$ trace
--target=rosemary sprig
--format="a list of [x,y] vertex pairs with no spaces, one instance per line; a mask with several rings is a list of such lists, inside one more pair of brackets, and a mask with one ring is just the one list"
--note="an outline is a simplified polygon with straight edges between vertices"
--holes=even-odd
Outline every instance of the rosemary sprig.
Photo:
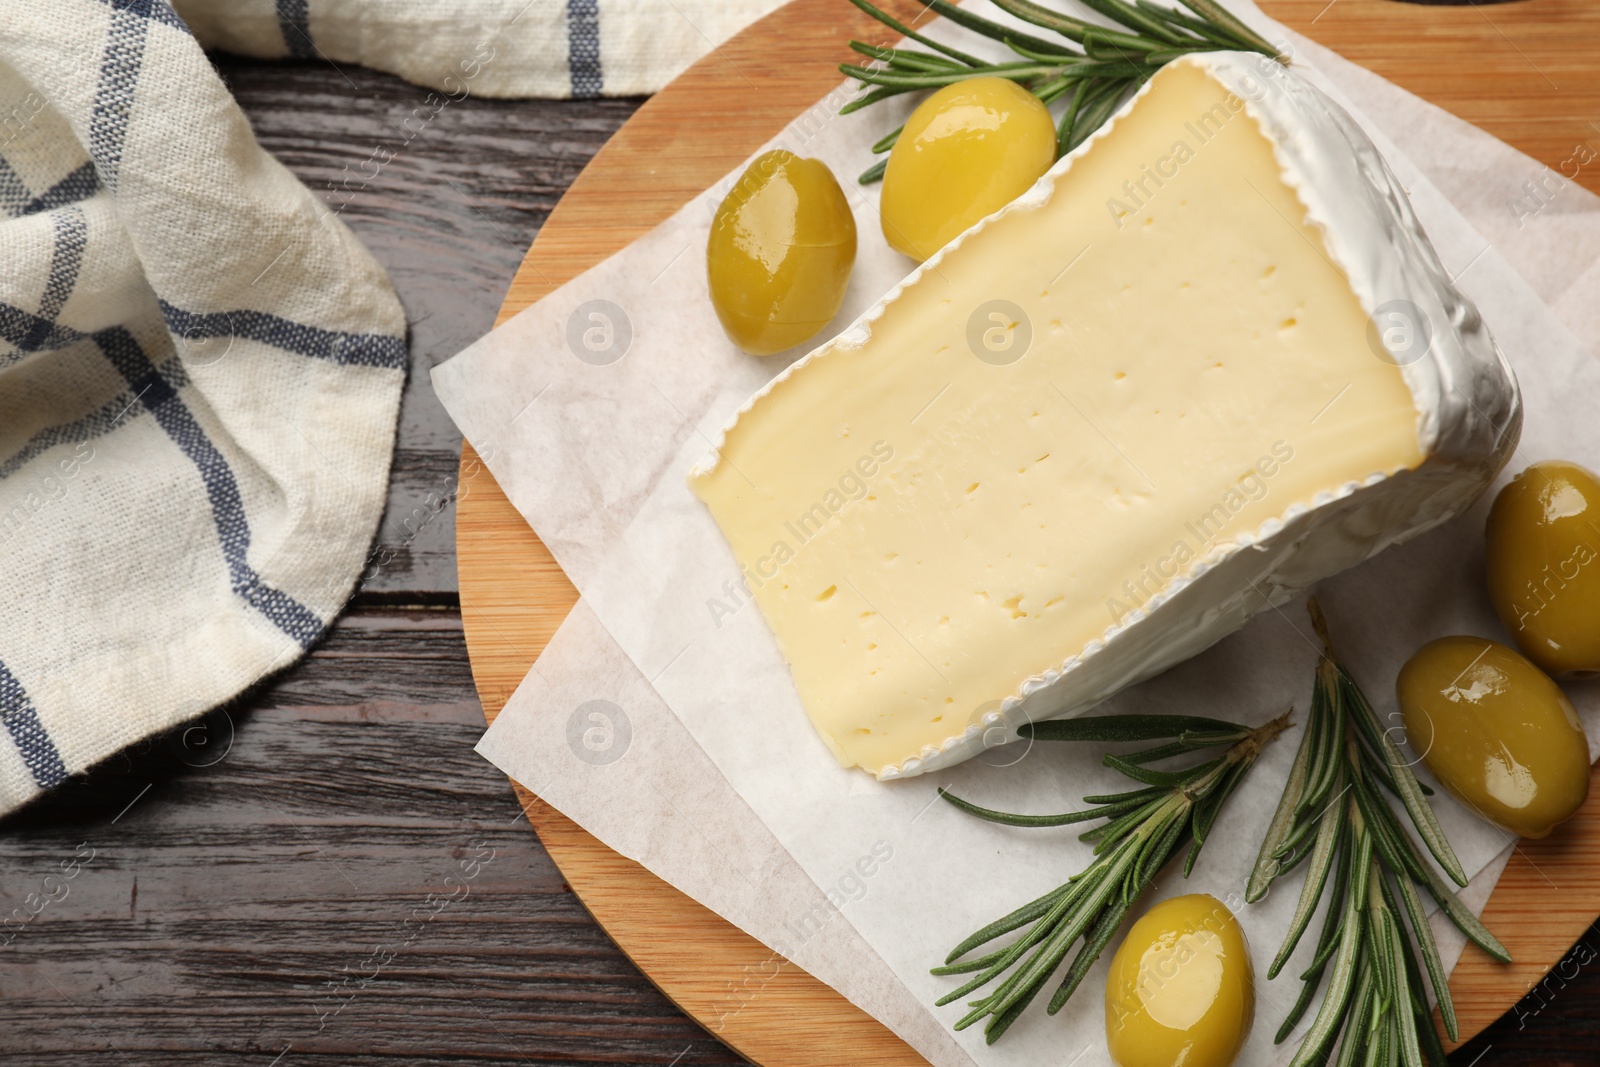
[[[1108,742],[1167,740],[1165,744],[1121,756],[1106,755],[1103,762],[1141,785],[1127,792],[1083,798],[1092,807],[1080,812],[1033,816],[996,812],[940,791],[946,801],[979,818],[1014,826],[1051,826],[1105,820],[1080,838],[1095,843],[1093,862],[1061,886],[979,930],[955,947],[933,975],[977,974],[936,1002],[942,1006],[997,982],[990,991],[967,1004],[972,1009],[955,1024],[960,1031],[984,1019],[987,1042],[996,1041],[1039,994],[1076,942],[1083,942],[1045,1010],[1054,1015],[1074,993],[1144,889],[1170,860],[1187,847],[1183,871],[1188,876],[1219,813],[1266,745],[1290,725],[1289,712],[1256,729],[1219,720],[1187,716],[1102,716],[1045,722],[1022,727],[1022,735],[1037,740]],[[1162,771],[1150,764],[1225,746],[1221,755],[1192,766]],[[965,958],[978,949],[1019,930],[1018,938],[979,957]]]
[[[1007,45],[1022,61],[990,62],[950,47],[913,30],[866,0],[849,1],[893,31],[932,51],[851,42],[851,49],[871,59],[871,65],[841,64],[840,71],[860,82],[866,91],[840,110],[844,114],[906,92],[938,88],[974,77],[993,76],[1019,82],[1046,104],[1063,97],[1070,99],[1058,126],[1058,156],[1072,151],[1100,126],[1130,94],[1167,62],[1189,53],[1223,50],[1252,51],[1283,61],[1280,52],[1214,0],[1180,0],[1187,12],[1147,0],[1083,0],[1084,4],[1116,25],[1106,26],[1081,20],[1029,0],[992,0],[1004,12],[1057,36],[1053,39],[1036,36],[969,12],[946,0],[929,0],[928,8],[958,25]],[[882,178],[886,159],[862,173],[858,181],[867,185]],[[898,129],[872,148],[877,154],[891,150]]]
[[1307,870],[1288,934],[1267,974],[1275,978],[1295,951],[1322,897],[1328,897],[1321,932],[1298,999],[1277,1033],[1276,1042],[1283,1042],[1305,1014],[1325,975],[1330,978],[1320,1008],[1290,1067],[1326,1062],[1338,1037],[1337,1064],[1382,1062],[1445,1067],[1445,1056],[1428,1012],[1424,969],[1450,1040],[1458,1038],[1457,1020],[1441,959],[1417,888],[1425,890],[1467,937],[1497,959],[1510,962],[1506,949],[1441,880],[1383,793],[1399,799],[1410,824],[1441,868],[1461,887],[1468,881],[1425,796],[1432,792],[1419,782],[1355,680],[1333,655],[1323,615],[1314,599],[1308,607],[1325,651],[1317,666],[1310,715],[1287,782],[1248,882],[1246,901],[1261,900],[1276,878],[1304,863]]

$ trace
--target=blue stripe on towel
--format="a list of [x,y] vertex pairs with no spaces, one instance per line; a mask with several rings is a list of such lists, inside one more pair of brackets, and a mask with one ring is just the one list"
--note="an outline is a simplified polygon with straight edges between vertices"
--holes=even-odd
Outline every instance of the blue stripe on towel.
[[87,242],[87,220],[82,210],[75,205],[53,214],[54,244],[52,260],[38,314],[42,318],[54,322],[75,287]]
[[600,95],[603,83],[600,54],[599,25],[599,0],[567,0],[567,20],[569,40],[569,74],[572,97],[577,98],[592,98]]
[[23,204],[17,212],[18,215],[27,215],[52,210],[87,199],[100,189],[100,182],[94,162],[85,162],[44,192]]
[[[89,335],[132,388],[138,399],[198,469],[207,492],[234,591],[303,647],[310,647],[322,633],[323,622],[314,612],[263,581],[248,563],[251,535],[236,480],[222,453],[211,442],[179,396],[171,378],[152,364],[130,331],[118,325]],[[0,338],[15,343],[45,320],[0,302]],[[66,335],[80,340],[84,335],[65,327],[46,323],[52,336]]]
[[9,216],[22,214],[22,207],[29,201],[29,190],[5,158],[0,155],[0,211]]
[[346,333],[298,323],[266,312],[252,310],[200,313],[190,312],[162,300],[160,306],[169,330],[175,335],[192,341],[221,337],[237,337],[266,344],[307,357],[325,359],[341,365],[358,365],[399,369],[407,365],[407,349],[404,339],[388,335]]
[[[0,340],[15,346],[22,352],[51,351],[63,348],[84,339],[85,335],[75,330],[32,314],[14,306],[0,302]],[[0,368],[15,360],[0,356]]]
[[310,36],[308,0],[277,0],[276,5],[280,30],[290,55],[299,58],[310,58],[316,56],[317,52]]
[[111,22],[102,59],[89,128],[89,150],[101,180],[109,188],[115,189],[143,56],[152,7],[162,0],[125,0],[113,5]]
[[53,213],[54,244],[51,263],[39,307],[38,318],[18,347],[25,352],[35,350],[49,338],[61,309],[75,287],[87,241],[87,222],[82,210],[74,206]]
[[190,32],[186,24],[166,0],[99,0],[117,10],[127,11],[143,18],[181,30],[186,33]]
[[40,721],[37,711],[26,692],[4,663],[0,663],[0,719],[40,789],[51,789],[67,777],[67,771],[59,752]]
[[223,454],[212,443],[171,384],[150,361],[129,330],[119,326],[101,330],[92,337],[138,395],[140,401],[196,467],[205,486],[234,592],[302,646],[309,648],[321,634],[324,624],[315,613],[261,579],[248,562],[251,534],[236,479]]

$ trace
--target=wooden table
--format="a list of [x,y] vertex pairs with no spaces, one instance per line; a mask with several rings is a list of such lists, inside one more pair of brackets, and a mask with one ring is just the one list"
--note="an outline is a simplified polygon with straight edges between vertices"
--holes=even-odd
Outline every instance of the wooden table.
[[[389,269],[409,313],[413,358],[383,539],[394,557],[307,660],[193,731],[154,740],[0,823],[0,914],[18,905],[62,859],[92,854],[67,892],[0,949],[0,1064],[115,1064],[383,1065],[617,1063],[698,1065],[742,1062],[669,1004],[594,926],[528,828],[502,775],[470,750],[483,727],[462,641],[453,562],[453,497],[459,438],[427,386],[426,371],[487,329],[522,253],[565,186],[638,102],[492,102],[469,99],[449,106],[351,204],[343,216]],[[395,79],[346,66],[265,64],[217,58],[267,148],[315,188],[355,169],[426,94]],[[1600,965],[1577,966],[1600,950],[1598,927],[1569,966],[1452,1061],[1494,1067],[1592,1064],[1600,1060]]]

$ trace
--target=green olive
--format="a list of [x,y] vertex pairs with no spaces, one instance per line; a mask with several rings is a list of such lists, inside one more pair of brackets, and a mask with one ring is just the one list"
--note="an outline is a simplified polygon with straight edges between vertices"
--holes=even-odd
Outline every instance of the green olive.
[[1133,924],[1114,956],[1107,975],[1105,1006],[1108,1049],[1118,1067],[1230,1067],[1247,1039],[1254,1018],[1255,992],[1251,959],[1244,933],[1234,915],[1222,902],[1207,894],[1192,894],[1161,901]]
[[1530,466],[1498,493],[1487,522],[1487,577],[1491,601],[1522,652],[1546,671],[1557,676],[1600,672],[1600,479],[1581,465],[1550,460]]
[[1588,741],[1573,706],[1556,683],[1531,662],[1505,645],[1479,637],[1449,636],[1430,642],[1415,653],[1402,669],[1397,681],[1397,694],[1409,744],[1445,788],[1481,816],[1520,836],[1539,839],[1576,812],[1587,798],[1590,776]]
[[1028,90],[1005,78],[977,77],[951,84],[930,95],[909,117],[886,162],[880,210],[883,233],[891,247],[921,262],[956,236],[1021,195],[1056,161],[1056,126],[1046,106]]
[[817,159],[802,159],[785,150],[772,150],[755,159],[717,209],[706,249],[708,280],[713,306],[728,337],[743,351],[763,356],[789,349],[811,338],[832,320],[842,304],[856,254],[856,227],[849,205],[831,171]]

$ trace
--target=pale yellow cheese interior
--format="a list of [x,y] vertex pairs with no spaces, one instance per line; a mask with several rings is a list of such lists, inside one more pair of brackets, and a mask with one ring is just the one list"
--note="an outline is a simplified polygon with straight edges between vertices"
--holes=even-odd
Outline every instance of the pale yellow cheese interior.
[[[843,763],[880,771],[960,734],[1032,676],[1059,666],[1200,560],[1326,490],[1420,464],[1417,409],[1397,367],[1374,354],[1363,309],[1276,164],[1270,144],[1237,99],[1195,66],[1168,66],[1129,113],[1060,178],[1047,205],[1010,213],[967,239],[887,306],[863,348],[824,351],[759,399],[732,427],[715,465],[691,479],[741,561],[747,583],[792,670],[805,709]],[[1032,332],[1025,355],[1006,363],[1025,331],[1013,315],[979,319],[980,360],[968,338],[975,309],[997,299],[1019,306]]]

